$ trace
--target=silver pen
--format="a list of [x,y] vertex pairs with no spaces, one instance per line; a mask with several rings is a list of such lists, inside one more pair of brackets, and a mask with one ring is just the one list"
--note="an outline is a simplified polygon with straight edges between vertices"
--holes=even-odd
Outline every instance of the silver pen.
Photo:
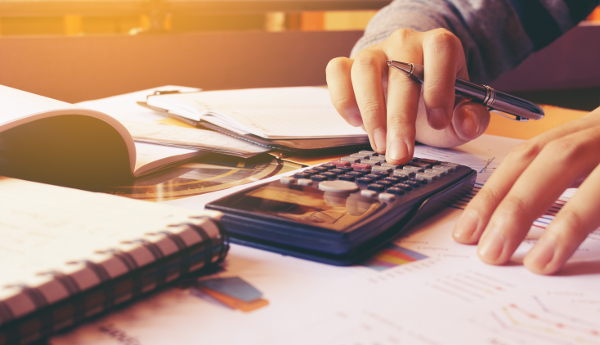
[[[477,102],[487,106],[490,110],[498,113],[497,111],[513,115],[515,118],[510,117],[500,113],[499,114],[513,120],[519,121],[538,120],[544,118],[544,111],[536,105],[526,100],[496,90],[488,86],[474,83],[460,78],[456,78],[455,83],[455,92],[456,96]],[[403,71],[410,78],[422,84],[424,79],[424,67],[421,65],[390,60],[386,60],[387,66]]]

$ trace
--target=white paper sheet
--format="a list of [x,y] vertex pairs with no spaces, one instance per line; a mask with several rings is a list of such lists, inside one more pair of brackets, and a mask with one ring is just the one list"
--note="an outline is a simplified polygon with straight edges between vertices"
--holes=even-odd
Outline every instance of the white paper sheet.
[[150,98],[148,103],[159,107],[168,109],[175,114],[189,118],[195,121],[205,120],[221,127],[243,134],[252,134],[270,139],[287,139],[294,138],[298,139],[340,137],[363,137],[367,135],[362,129],[353,127],[346,123],[331,104],[327,89],[316,87],[288,87],[286,88],[275,88],[211,91],[192,93],[175,94]]

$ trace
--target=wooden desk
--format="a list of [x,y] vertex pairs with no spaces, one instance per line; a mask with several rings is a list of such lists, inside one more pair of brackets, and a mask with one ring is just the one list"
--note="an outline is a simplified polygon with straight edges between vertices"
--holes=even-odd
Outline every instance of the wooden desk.
[[542,120],[519,123],[502,117],[496,114],[492,114],[488,128],[485,133],[492,135],[496,135],[525,140],[530,139],[544,132],[567,122],[575,120],[587,114],[587,111],[574,110],[545,105],[540,105],[544,110],[546,115]]

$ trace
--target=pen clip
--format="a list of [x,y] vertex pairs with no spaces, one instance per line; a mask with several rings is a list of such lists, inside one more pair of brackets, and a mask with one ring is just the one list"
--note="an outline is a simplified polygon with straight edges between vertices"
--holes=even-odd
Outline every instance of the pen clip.
[[499,111],[495,109],[491,109],[490,107],[489,111],[490,113],[494,113],[510,120],[520,122],[527,122],[530,120],[527,118],[515,115],[508,115]]

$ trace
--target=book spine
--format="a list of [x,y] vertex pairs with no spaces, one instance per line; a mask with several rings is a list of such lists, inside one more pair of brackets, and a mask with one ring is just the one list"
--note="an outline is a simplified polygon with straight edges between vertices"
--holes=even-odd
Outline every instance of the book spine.
[[186,223],[171,225],[168,229],[148,234],[142,238],[126,242],[119,247],[96,252],[93,258],[68,263],[62,271],[40,272],[40,276],[45,277],[45,283],[37,285],[16,284],[11,287],[17,291],[12,298],[0,300],[0,345],[17,344],[26,344],[45,338],[58,331],[75,325],[87,318],[104,312],[194,272],[198,272],[202,269],[209,271],[225,258],[229,247],[228,240],[219,221],[205,216],[199,216]]

